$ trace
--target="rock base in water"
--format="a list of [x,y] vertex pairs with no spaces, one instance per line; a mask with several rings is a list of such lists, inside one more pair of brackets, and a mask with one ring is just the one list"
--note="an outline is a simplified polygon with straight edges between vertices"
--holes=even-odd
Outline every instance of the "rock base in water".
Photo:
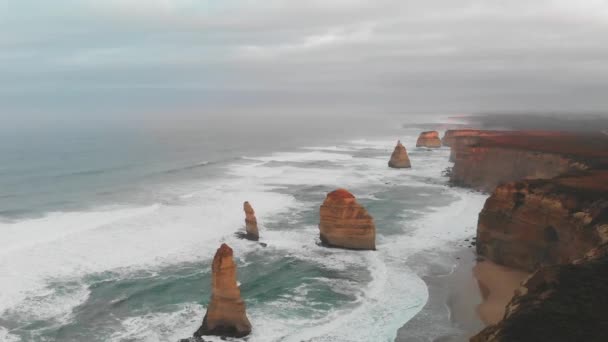
[[233,250],[227,245],[223,243],[217,251],[213,260],[212,269],[212,291],[211,300],[208,306],[202,325],[194,334],[195,338],[206,335],[213,335],[229,337],[243,337],[250,333],[252,328],[245,311],[245,304],[241,297],[236,275],[236,265],[233,259]]
[[388,166],[392,168],[411,168],[411,165],[407,151],[400,141],[398,141],[396,146],[392,154],[388,163]]
[[425,131],[427,132],[422,132],[419,136],[417,140],[416,147],[439,148],[442,144],[437,131]]
[[328,246],[348,249],[367,250],[375,250],[375,227],[373,219],[361,205],[357,203],[356,199],[351,193],[344,189],[339,189],[329,193],[320,208],[320,238],[322,243]]
[[255,241],[259,241],[259,233],[257,223],[257,219],[255,215],[255,212],[250,203],[246,201],[243,206],[246,216],[245,221],[246,227],[246,233],[245,237],[250,240]]

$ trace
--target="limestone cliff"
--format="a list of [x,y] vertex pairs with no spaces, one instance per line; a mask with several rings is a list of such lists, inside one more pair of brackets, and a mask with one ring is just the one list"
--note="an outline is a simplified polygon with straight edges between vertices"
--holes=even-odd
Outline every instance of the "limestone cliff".
[[351,193],[344,189],[338,189],[329,193],[320,208],[320,238],[323,243],[329,246],[352,249],[375,250],[375,226],[372,218],[365,209],[359,204]]
[[207,308],[207,312],[203,320],[202,326],[195,332],[194,336],[199,337],[205,335],[214,335],[230,337],[243,337],[250,333],[252,328],[245,311],[245,304],[241,298],[240,290],[237,283],[236,264],[233,259],[233,251],[227,244],[222,244],[215,254],[212,265],[212,293],[210,302]]
[[479,216],[477,232],[477,253],[499,264],[533,272],[538,266],[572,262],[600,244],[608,241],[608,170],[597,170],[574,175],[564,176],[549,180],[527,180],[508,183],[498,186],[486,202]]
[[411,164],[407,152],[406,148],[402,145],[400,141],[398,141],[396,146],[392,154],[388,163],[388,166],[392,168],[411,168]]
[[595,168],[605,168],[608,164],[608,136],[601,134],[589,134],[583,135],[558,132],[509,132],[484,136],[462,137],[461,144],[457,138],[451,142],[454,160],[454,164],[450,177],[451,184],[470,187],[481,190],[491,191],[500,183],[524,179],[547,179],[571,172]]
[[439,133],[436,131],[425,131],[427,132],[422,132],[419,136],[417,140],[416,147],[420,147],[437,148],[441,147],[441,141],[439,137]]
[[592,250],[584,257],[571,264],[542,267],[525,281],[507,306],[503,320],[495,325],[489,326],[471,338],[470,342],[536,342],[541,341],[568,342],[575,341],[596,342],[605,341],[608,334],[608,280],[608,245],[604,245]]
[[259,239],[259,234],[255,212],[250,203],[246,201],[243,206],[245,214],[245,218],[246,238],[251,240],[258,241]]

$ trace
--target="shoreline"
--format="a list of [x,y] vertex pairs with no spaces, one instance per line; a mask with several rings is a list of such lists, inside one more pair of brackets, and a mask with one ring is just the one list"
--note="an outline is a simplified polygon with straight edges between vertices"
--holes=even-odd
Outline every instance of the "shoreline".
[[483,322],[489,325],[496,324],[502,320],[506,306],[512,298],[519,285],[531,274],[526,272],[498,265],[488,260],[477,261],[477,263],[473,269],[473,275],[477,280],[483,299],[482,303],[477,308],[477,313]]
[[[395,342],[452,342],[467,341],[487,326],[499,322],[503,317],[505,308],[513,296],[520,283],[528,277],[529,273],[499,265],[487,260],[478,260],[473,248],[459,243],[455,250],[448,252],[423,252],[412,257],[411,264],[423,263],[427,268],[418,271],[429,292],[428,301],[419,313],[398,330]],[[431,323],[435,329],[425,329]]]
[[[445,342],[468,341],[469,337],[482,330],[486,326],[478,315],[476,309],[483,299],[473,275],[476,256],[473,249],[463,245],[460,240],[454,250],[447,252],[423,252],[411,258],[411,264],[422,263],[426,264],[428,268],[419,273],[427,286],[429,294],[428,301],[419,313],[400,328],[397,334],[396,342],[419,342],[428,341]],[[432,324],[433,329],[422,329]]]

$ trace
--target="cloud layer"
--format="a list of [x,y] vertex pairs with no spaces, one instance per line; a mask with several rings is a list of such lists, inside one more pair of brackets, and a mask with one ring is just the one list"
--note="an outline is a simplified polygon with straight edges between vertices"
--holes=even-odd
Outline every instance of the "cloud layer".
[[4,112],[93,112],[92,108],[103,108],[104,112],[130,112],[162,107],[219,108],[228,107],[290,109],[294,108],[393,111],[564,110],[602,110],[608,107],[608,1],[598,0],[511,0],[429,0],[425,1],[375,0],[296,1],[282,0],[253,1],[249,0],[58,0],[49,3],[30,0],[0,0],[0,109]]

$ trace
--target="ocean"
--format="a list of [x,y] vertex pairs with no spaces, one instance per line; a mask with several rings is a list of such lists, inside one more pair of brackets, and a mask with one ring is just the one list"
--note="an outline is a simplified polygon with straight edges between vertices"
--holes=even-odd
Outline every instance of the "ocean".
[[[274,116],[250,117],[187,122],[131,122],[125,125],[87,122],[15,130],[3,129],[0,142],[0,341],[143,341],[173,341],[190,336],[200,326],[210,294],[210,264],[217,248],[224,242],[234,248],[241,290],[253,328],[249,341],[395,341],[399,328],[418,313],[428,300],[428,290],[422,278],[425,267],[412,267],[408,257],[452,249],[455,242],[474,235],[477,216],[486,196],[448,185],[442,173],[449,165],[449,149],[415,148],[416,137],[432,123],[441,127],[442,117],[386,115],[375,116],[287,118]],[[319,207],[328,192],[340,187],[348,188],[376,220],[377,251],[353,251],[320,247],[318,237]],[[260,244],[238,238],[233,234],[244,229],[243,201],[249,201],[255,209],[260,229]],[[402,140],[410,155],[413,169],[397,170],[386,167],[397,138]]]

